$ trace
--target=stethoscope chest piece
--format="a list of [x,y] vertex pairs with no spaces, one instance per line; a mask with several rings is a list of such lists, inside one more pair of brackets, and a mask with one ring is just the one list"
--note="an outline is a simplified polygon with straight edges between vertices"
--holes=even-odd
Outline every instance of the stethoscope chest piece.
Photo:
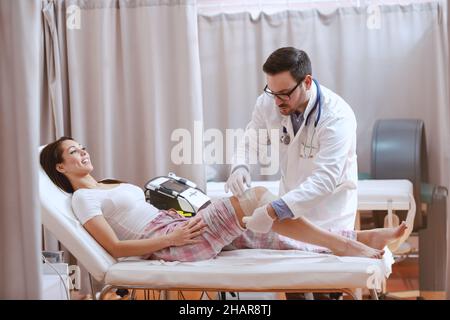
[[288,145],[289,144],[291,139],[290,140],[290,136],[287,132],[286,126],[285,128],[283,125],[283,131],[282,135],[280,139],[280,141],[286,145]]
[[288,134],[282,137],[282,143],[286,144],[287,146],[290,142],[290,137]]

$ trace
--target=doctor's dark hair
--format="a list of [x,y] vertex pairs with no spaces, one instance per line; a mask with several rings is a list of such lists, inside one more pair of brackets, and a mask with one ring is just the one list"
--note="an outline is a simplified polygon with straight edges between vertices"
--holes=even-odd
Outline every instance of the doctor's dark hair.
[[[61,145],[63,141],[70,140],[74,140],[73,138],[64,136],[49,144],[43,148],[40,154],[40,163],[42,167],[54,184],[64,191],[68,193],[73,193],[74,189],[69,180],[64,174],[56,170],[56,165],[63,162],[64,160],[62,156],[64,150],[62,149]],[[109,179],[100,181],[101,183],[110,184],[121,183],[121,181],[112,179]]]
[[280,72],[289,71],[292,77],[298,82],[302,81],[308,75],[312,75],[312,68],[310,59],[305,51],[300,50],[293,47],[284,47],[278,49],[271,54],[267,59],[263,66],[263,70],[266,74],[273,75],[280,73]]

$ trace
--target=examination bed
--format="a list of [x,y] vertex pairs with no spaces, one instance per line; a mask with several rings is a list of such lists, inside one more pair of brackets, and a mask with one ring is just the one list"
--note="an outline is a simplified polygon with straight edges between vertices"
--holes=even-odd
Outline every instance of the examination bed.
[[87,270],[91,276],[104,285],[100,298],[104,298],[109,291],[116,288],[167,290],[238,292],[344,292],[356,299],[355,291],[364,288],[368,288],[373,298],[377,298],[377,292],[383,289],[386,280],[391,272],[391,267],[394,261],[391,253],[387,249],[384,258],[380,260],[366,258],[344,257],[291,250],[284,251],[257,249],[246,249],[222,252],[217,258],[205,261],[193,262],[169,262],[131,258],[116,260],[105,251],[88,233],[74,216],[71,206],[71,196],[63,192],[53,184],[41,167],[39,173],[39,185],[43,224],[78,260]]

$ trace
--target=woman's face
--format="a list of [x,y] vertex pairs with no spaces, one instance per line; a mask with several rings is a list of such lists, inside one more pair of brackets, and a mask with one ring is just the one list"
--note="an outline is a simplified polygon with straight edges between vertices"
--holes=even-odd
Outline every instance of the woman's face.
[[61,144],[63,162],[56,165],[56,169],[60,172],[67,176],[84,176],[90,173],[94,169],[91,163],[89,154],[83,146],[77,142],[73,140],[64,140]]

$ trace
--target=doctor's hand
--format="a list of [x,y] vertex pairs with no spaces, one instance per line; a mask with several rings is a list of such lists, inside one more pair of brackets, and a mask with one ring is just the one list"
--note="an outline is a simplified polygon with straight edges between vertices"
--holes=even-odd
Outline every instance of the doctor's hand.
[[246,224],[246,228],[258,233],[266,233],[270,231],[272,227],[274,220],[269,214],[268,209],[268,204],[258,208],[253,212],[252,216],[243,217],[243,222]]
[[226,183],[224,188],[226,193],[227,193],[231,190],[234,196],[238,196],[244,193],[245,189],[244,182],[250,189],[251,183],[251,177],[249,171],[244,167],[240,167],[231,173],[231,174]]

